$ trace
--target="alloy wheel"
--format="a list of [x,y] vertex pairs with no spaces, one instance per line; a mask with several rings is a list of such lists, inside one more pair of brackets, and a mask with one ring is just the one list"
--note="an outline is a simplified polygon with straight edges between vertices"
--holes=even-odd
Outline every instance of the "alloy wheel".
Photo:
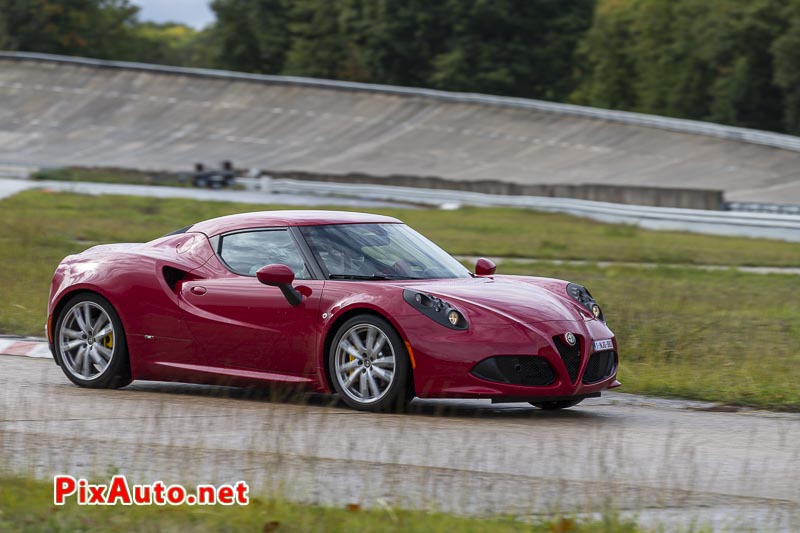
[[343,334],[336,348],[334,365],[336,377],[343,392],[352,399],[361,404],[369,404],[377,402],[384,397],[395,379],[396,368],[396,355],[387,335],[376,325],[362,323],[352,327]]
[[58,331],[59,339],[59,352],[61,360],[75,377],[88,381],[97,379],[104,374],[109,367],[114,355],[115,330],[110,316],[101,306],[94,302],[85,300],[79,302],[67,311]]

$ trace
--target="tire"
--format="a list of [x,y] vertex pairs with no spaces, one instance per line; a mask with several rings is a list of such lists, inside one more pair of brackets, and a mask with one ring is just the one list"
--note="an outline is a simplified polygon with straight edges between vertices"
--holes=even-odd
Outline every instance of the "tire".
[[79,386],[89,388],[118,388],[126,386],[132,381],[125,333],[121,322],[114,308],[106,299],[95,293],[81,293],[70,298],[59,315],[54,331],[54,348],[58,355],[61,368],[69,380]]
[[584,400],[582,399],[578,399],[574,400],[563,400],[559,401],[537,402],[529,402],[533,406],[541,409],[550,411],[555,410],[559,410],[569,408],[579,404]]
[[[340,326],[331,345],[328,357],[328,365],[334,388],[343,401],[349,406],[357,410],[380,412],[402,410],[413,395],[409,359],[404,343],[392,326],[384,319],[371,315],[365,314],[353,317]],[[374,343],[371,350],[367,348],[370,342]]]

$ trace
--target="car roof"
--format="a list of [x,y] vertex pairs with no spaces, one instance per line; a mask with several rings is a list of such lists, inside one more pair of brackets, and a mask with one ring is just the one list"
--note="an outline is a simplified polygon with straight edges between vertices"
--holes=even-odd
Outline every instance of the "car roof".
[[244,229],[267,227],[308,226],[339,224],[363,224],[368,223],[377,224],[394,223],[403,223],[395,218],[387,216],[354,212],[315,210],[276,210],[235,214],[211,219],[197,223],[190,227],[187,231],[204,233],[210,237],[227,232]]

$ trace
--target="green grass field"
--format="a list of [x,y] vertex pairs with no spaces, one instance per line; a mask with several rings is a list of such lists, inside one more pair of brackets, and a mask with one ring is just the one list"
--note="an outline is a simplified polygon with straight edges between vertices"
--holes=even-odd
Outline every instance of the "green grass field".
[[475,532],[610,533],[634,533],[642,530],[632,524],[609,515],[604,521],[577,521],[568,517],[526,523],[514,518],[465,518],[439,513],[399,510],[389,508],[368,510],[352,507],[348,509],[333,508],[252,498],[249,505],[236,507],[214,506],[192,507],[185,506],[145,507],[108,506],[80,507],[70,499],[64,507],[53,505],[53,484],[20,477],[0,476],[0,531],[29,532],[71,532],[80,531],[113,532],[179,532],[183,533],[212,531],[291,532]]
[[[793,295],[800,284],[799,276],[746,274],[734,271],[708,272],[690,268],[658,268],[575,266],[548,263],[518,264],[503,262],[498,273],[517,273],[559,277],[586,284],[605,309],[610,325],[619,338],[622,361],[620,376],[624,391],[674,396],[782,409],[800,410],[800,303]],[[98,243],[145,241],[192,222],[229,213],[257,210],[257,206],[227,203],[109,196],[97,197],[30,191],[0,201],[0,221],[5,229],[0,240],[0,333],[43,335],[49,281],[59,260]],[[663,263],[800,266],[800,245],[762,240],[647,231],[627,226],[602,224],[564,215],[544,214],[521,210],[468,208],[455,211],[377,209],[401,218],[452,253],[556,259],[613,260]]]
[[148,172],[132,169],[93,167],[61,167],[42,169],[32,174],[31,179],[38,180],[73,181],[128,184],[141,185],[162,185],[180,187],[189,187],[193,185],[189,182],[179,180],[177,175],[173,173],[158,173]]

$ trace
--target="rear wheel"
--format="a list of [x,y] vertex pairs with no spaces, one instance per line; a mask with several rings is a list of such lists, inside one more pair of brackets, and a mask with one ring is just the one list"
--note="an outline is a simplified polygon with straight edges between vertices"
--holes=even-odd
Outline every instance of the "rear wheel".
[[410,399],[409,362],[405,347],[400,337],[386,320],[372,315],[359,315],[348,320],[340,327],[331,346],[329,354],[329,368],[334,386],[340,397],[351,407],[358,410],[381,411],[402,409]]
[[529,402],[534,406],[543,410],[557,410],[569,408],[581,403],[584,399],[577,399],[575,400],[563,400],[559,401],[539,402]]
[[55,349],[59,356],[62,370],[71,381],[79,386],[91,388],[117,388],[127,386],[131,381],[131,375],[125,334],[120,320],[112,305],[99,295],[92,293],[81,293],[69,299],[60,314],[55,329]]

